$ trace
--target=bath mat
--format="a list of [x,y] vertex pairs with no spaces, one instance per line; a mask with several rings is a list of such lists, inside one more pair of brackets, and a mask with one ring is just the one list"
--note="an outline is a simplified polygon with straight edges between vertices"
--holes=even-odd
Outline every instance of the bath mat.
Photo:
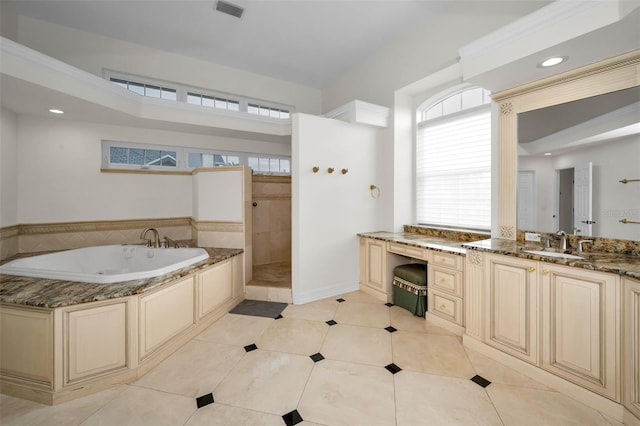
[[286,307],[288,303],[270,302],[266,301],[248,300],[245,299],[229,313],[244,315],[265,317],[276,319]]

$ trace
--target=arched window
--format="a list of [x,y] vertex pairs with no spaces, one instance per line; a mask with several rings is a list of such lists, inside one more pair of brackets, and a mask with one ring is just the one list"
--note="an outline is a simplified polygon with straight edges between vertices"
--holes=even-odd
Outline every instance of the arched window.
[[491,226],[491,117],[489,92],[481,88],[473,87],[461,90],[422,105],[417,114],[419,120],[416,143],[416,219],[419,224],[468,229],[489,230]]

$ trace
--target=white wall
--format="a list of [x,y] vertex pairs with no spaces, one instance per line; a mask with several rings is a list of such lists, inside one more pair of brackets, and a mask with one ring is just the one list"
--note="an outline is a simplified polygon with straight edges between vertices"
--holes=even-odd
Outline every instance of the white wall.
[[16,114],[6,109],[2,108],[0,112],[0,227],[9,226],[17,224],[18,186],[18,118]]
[[[275,154],[289,155],[289,147],[284,144],[268,143],[177,132],[80,122],[54,118],[41,118],[29,116],[18,116],[18,161],[13,173],[6,173],[3,165],[3,183],[5,174],[17,176],[18,185],[17,210],[17,223],[28,223],[178,217],[188,217],[192,215],[192,197],[191,176],[106,173],[101,173],[101,139],[141,143],[241,151],[254,151],[258,149]],[[3,147],[7,145],[3,134]],[[3,210],[5,197],[3,190]]]
[[192,215],[195,220],[206,221],[243,222],[243,217],[244,200],[243,175],[242,170],[227,170],[221,171],[196,173],[193,177],[193,208]]
[[617,221],[624,218],[640,222],[640,183],[635,182],[624,184],[617,182],[623,178],[632,179],[640,179],[640,134],[628,137],[584,147],[572,153],[558,156],[546,161],[531,162],[520,159],[519,169],[536,170],[537,178],[545,176],[542,183],[547,185],[538,187],[538,199],[548,206],[553,200],[555,189],[555,170],[570,168],[589,162],[593,162],[593,220],[597,221],[593,226],[593,236],[631,240],[640,240],[640,225],[632,224],[623,224]]
[[393,105],[395,91],[419,80],[457,61],[458,49],[472,41],[511,22],[539,5],[510,2],[498,11],[494,9],[486,14],[487,2],[465,2],[449,5],[447,13],[435,20],[427,21],[417,29],[409,32],[403,37],[378,50],[375,54],[353,68],[322,90],[322,100],[323,112],[327,112],[353,99],[357,99],[389,107]]
[[13,31],[5,36],[26,46],[76,67],[102,77],[105,69],[191,85],[197,87],[231,93],[294,106],[296,111],[316,114],[320,112],[321,96],[320,90],[196,59],[106,37],[50,23],[29,17],[18,16],[17,41]]
[[[295,114],[292,119],[293,128],[292,139],[292,283],[293,300],[296,305],[358,289],[359,277],[359,247],[357,233],[375,230],[379,226],[378,213],[384,200],[372,198],[369,188],[371,184],[377,185],[379,157],[379,130],[335,120],[302,114]],[[340,173],[342,168],[348,168],[349,172],[345,176]],[[328,166],[337,169],[331,174],[327,173]],[[314,166],[321,167],[318,173],[311,172]],[[385,187],[380,190],[385,193]]]

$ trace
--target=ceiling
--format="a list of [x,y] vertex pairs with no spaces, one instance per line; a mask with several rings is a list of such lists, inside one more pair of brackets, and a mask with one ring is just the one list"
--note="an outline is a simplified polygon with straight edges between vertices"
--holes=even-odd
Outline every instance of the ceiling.
[[241,20],[215,11],[215,0],[159,0],[1,0],[2,10],[163,50],[203,59],[215,63],[318,88],[322,88],[387,44],[396,40],[404,34],[447,13],[471,15],[481,19],[485,16],[508,16],[515,20],[547,4],[545,0],[490,1],[478,0],[457,1],[447,0],[233,0],[231,2],[245,9]]

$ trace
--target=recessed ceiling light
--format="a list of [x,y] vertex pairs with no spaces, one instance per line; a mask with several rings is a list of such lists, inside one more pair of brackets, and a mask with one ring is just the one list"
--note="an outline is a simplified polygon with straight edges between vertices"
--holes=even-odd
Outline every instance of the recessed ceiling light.
[[558,57],[553,57],[549,58],[538,64],[538,67],[546,68],[547,67],[551,67],[559,64],[566,61],[569,58],[565,56],[556,56]]
[[544,155],[546,156],[550,156],[553,154],[550,152],[545,152]]
[[64,114],[64,111],[63,111],[59,109],[49,109],[49,113],[50,112],[54,114]]

